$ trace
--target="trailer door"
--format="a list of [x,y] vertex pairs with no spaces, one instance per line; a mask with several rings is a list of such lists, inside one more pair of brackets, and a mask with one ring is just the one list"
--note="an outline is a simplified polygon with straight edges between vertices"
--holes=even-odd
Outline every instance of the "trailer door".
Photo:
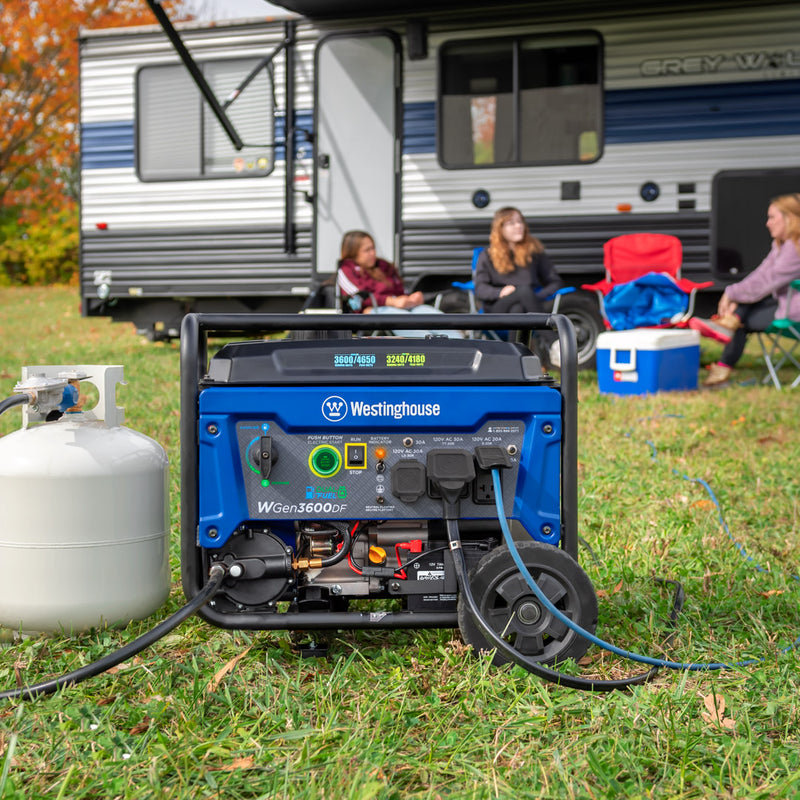
[[401,90],[400,45],[395,33],[380,31],[329,35],[319,42],[315,55],[315,93],[316,129],[314,170],[315,202],[314,229],[314,261],[317,272],[323,274],[335,271],[343,232],[353,229],[365,230],[373,236],[379,256],[396,262],[399,254],[399,226]]

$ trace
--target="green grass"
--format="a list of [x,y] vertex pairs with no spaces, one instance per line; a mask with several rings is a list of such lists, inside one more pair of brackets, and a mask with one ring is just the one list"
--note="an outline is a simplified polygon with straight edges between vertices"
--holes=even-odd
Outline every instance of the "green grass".
[[[221,631],[195,618],[118,669],[46,699],[0,704],[0,797],[5,798],[377,798],[780,798],[800,796],[800,675],[796,653],[778,654],[800,634],[798,503],[798,395],[758,385],[760,367],[754,350],[748,351],[730,389],[638,397],[599,396],[593,372],[580,375],[579,531],[592,550],[580,558],[599,595],[599,635],[621,646],[682,661],[731,661],[766,655],[758,666],[713,673],[662,672],[652,683],[624,692],[592,695],[548,685],[517,668],[498,668],[468,656],[455,631],[340,632],[327,660],[302,660],[292,652],[287,633]],[[7,643],[0,651],[0,689],[54,677],[102,656],[142,633],[183,603],[179,579],[179,345],[144,343],[126,326],[80,317],[75,289],[0,289],[0,399],[9,395],[23,365],[57,363],[121,363],[129,383],[118,392],[129,426],[159,440],[171,457],[172,593],[164,610],[123,630],[97,630],[73,637],[45,636]],[[585,675],[619,677],[640,671],[638,666],[592,648],[578,671]],[[681,580],[688,596],[672,650],[663,650],[672,594],[653,577]],[[720,503],[731,534],[724,532],[705,488],[683,476],[706,480]],[[18,408],[0,417],[3,435],[20,426]],[[769,572],[759,572],[741,556],[731,538]],[[213,686],[215,673],[241,655],[230,671]],[[705,361],[719,355],[714,345],[704,345]]]

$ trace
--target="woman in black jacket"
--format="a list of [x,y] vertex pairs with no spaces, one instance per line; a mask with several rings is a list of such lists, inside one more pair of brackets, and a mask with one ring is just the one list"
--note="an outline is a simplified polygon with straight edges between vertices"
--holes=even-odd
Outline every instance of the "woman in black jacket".
[[474,278],[476,299],[480,300],[486,313],[509,313],[542,312],[547,310],[544,303],[545,299],[564,286],[541,242],[530,234],[528,227],[520,211],[512,207],[504,207],[495,213],[491,229],[489,247],[479,255]]

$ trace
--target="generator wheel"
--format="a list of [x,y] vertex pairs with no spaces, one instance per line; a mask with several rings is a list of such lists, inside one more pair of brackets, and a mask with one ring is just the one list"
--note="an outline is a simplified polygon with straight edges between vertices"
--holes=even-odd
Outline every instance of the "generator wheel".
[[[470,574],[470,585],[478,608],[489,625],[520,653],[534,660],[548,665],[571,658],[577,660],[585,654],[591,644],[565,625],[543,607],[519,571],[507,547],[503,544],[485,555]],[[593,633],[596,629],[598,614],[597,598],[591,581],[575,560],[563,550],[551,545],[530,541],[517,544],[521,558],[537,584],[555,607],[581,627]],[[458,594],[458,623],[464,641],[479,652],[493,649],[473,620],[463,596]],[[509,662],[508,657],[496,652],[492,662],[498,666]]]

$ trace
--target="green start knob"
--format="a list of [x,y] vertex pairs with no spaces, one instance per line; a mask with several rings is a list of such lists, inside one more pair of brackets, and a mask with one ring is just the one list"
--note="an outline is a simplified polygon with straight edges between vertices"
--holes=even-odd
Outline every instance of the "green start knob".
[[329,445],[321,445],[312,450],[309,460],[309,464],[312,472],[320,477],[329,477],[334,475],[340,470],[342,462],[341,455],[337,449]]

